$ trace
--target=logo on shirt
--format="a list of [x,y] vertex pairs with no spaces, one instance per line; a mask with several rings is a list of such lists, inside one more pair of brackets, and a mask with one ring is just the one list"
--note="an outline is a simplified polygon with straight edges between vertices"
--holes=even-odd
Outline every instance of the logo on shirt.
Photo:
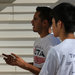
[[34,52],[35,56],[34,54],[34,62],[38,64],[40,64],[45,62],[45,56],[43,52],[43,51],[38,48],[36,48]]
[[38,49],[36,49],[36,51],[34,53],[35,55],[45,57],[44,53],[42,53],[44,52]]

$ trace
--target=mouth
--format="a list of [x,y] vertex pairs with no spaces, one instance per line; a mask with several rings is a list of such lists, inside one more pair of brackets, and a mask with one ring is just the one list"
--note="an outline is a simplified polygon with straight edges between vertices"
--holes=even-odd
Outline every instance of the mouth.
[[33,23],[32,26],[34,26]]
[[32,26],[34,27],[33,23]]

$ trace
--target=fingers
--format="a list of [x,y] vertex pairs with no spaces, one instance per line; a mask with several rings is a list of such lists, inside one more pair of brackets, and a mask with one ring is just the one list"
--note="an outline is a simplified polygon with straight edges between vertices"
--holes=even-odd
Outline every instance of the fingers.
[[3,53],[2,55],[6,57],[10,56]]
[[8,64],[13,66],[16,65],[16,61],[17,60],[13,59],[12,60],[4,58],[5,62]]
[[7,56],[7,58],[11,58],[15,59],[19,57],[20,56],[15,55],[17,54],[11,53],[11,55],[8,55],[3,53],[2,55],[6,58]]
[[11,55],[16,57],[16,58],[20,57],[16,55],[17,54],[11,53]]
[[9,60],[9,62],[14,60],[15,58],[16,60],[16,57],[12,55],[7,55],[3,53],[2,55],[3,55],[4,60],[8,62]]
[[10,54],[12,55],[8,55],[3,53],[2,55],[5,56],[3,58],[7,64],[12,65],[12,66],[16,65],[18,56],[16,54],[12,53]]
[[5,57],[3,58],[7,64],[14,66],[16,63],[16,59],[15,59],[11,56],[10,56],[6,58]]
[[1,54],[5,57],[2,58],[12,59],[10,58],[14,59],[14,57],[10,55],[4,54],[5,53]]
[[3,58],[6,62],[8,64],[10,62],[7,58]]

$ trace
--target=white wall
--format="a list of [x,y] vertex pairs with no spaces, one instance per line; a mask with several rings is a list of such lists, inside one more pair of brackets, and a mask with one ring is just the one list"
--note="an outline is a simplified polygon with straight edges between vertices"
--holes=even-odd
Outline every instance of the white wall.
[[64,1],[68,1],[74,3],[73,1],[69,0],[59,0],[61,1],[55,0],[14,0],[14,2],[12,3],[0,3],[1,8],[0,11],[1,9],[0,14],[0,75],[31,75],[31,73],[18,67],[10,66],[4,63],[6,62],[3,60],[1,54],[2,56],[2,52],[3,53],[9,54],[13,52],[14,53],[15,53],[20,56],[26,61],[28,62],[32,62],[33,60],[33,44],[35,40],[36,39],[40,36],[38,34],[33,32],[32,29],[31,21],[33,17],[33,15],[35,11],[37,6],[48,6],[53,7],[58,4]]
[[46,5],[44,6],[49,6],[49,5],[54,3],[58,1],[56,0],[14,0],[14,2],[12,3],[8,3],[8,2],[3,4],[3,3],[1,4],[0,2],[0,6],[4,8],[0,8],[2,9],[0,12],[0,75],[29,75],[33,74],[29,72],[18,67],[12,66],[7,65],[3,59],[1,55],[3,54],[1,53],[4,53],[9,54],[13,52],[14,53],[18,55],[24,59],[25,61],[29,62],[33,62],[33,46],[34,42],[39,36],[38,34],[33,32],[32,29],[31,21],[32,19],[37,6],[39,5],[39,6],[43,5],[42,6]]

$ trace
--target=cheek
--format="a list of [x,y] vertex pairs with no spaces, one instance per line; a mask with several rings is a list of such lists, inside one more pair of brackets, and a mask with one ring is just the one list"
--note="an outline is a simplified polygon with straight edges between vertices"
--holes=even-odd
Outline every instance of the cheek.
[[40,24],[37,20],[35,23],[36,26],[39,26]]
[[41,23],[39,22],[37,22],[36,25],[37,28],[41,28]]
[[51,26],[53,27],[53,31],[55,38],[57,35],[57,30],[55,26]]
[[55,26],[53,24],[52,27],[53,33],[55,30]]
[[41,26],[38,22],[34,27],[35,30],[39,31],[41,28]]

